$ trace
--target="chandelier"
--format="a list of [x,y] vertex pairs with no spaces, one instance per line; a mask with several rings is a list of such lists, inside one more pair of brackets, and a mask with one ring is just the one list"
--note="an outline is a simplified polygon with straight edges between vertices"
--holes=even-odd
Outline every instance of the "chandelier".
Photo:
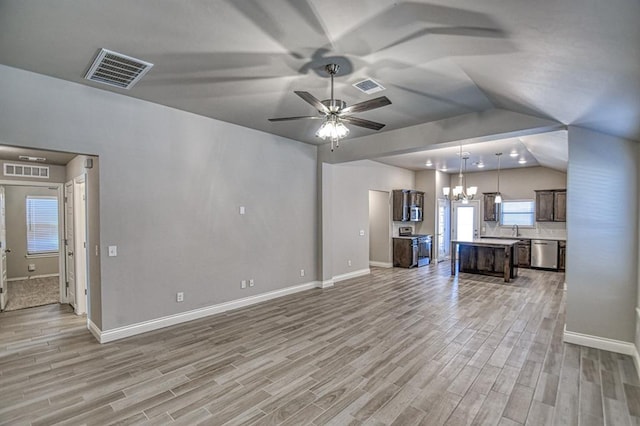
[[470,156],[462,154],[462,145],[460,145],[460,166],[458,178],[458,185],[454,187],[452,192],[449,187],[443,187],[443,194],[447,199],[457,201],[462,201],[463,204],[467,204],[471,200],[472,200],[477,193],[477,187],[475,186],[466,187],[466,178],[463,173],[463,160],[464,162],[464,170],[466,173],[466,163]]

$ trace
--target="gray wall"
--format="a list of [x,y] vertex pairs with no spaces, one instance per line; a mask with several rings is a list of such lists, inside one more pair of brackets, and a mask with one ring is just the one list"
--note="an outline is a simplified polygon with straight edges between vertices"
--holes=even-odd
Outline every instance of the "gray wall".
[[570,127],[568,135],[569,145],[569,160],[567,194],[568,212],[567,233],[568,241],[566,281],[567,285],[567,304],[566,327],[567,331],[575,332],[628,342],[635,341],[635,309],[638,299],[638,174],[638,143],[575,127]]
[[[44,187],[9,185],[4,185],[6,197],[5,210],[6,214],[7,248],[11,250],[7,255],[7,279],[18,278],[40,275],[57,274],[59,270],[59,255],[55,255],[47,257],[37,257],[27,258],[27,252],[26,196],[58,196],[57,189],[51,189]],[[33,272],[28,272],[28,264],[34,264],[37,269]]]
[[[0,98],[4,104],[0,118],[0,142],[19,146],[96,154],[100,159],[100,267],[102,312],[91,311],[92,320],[106,330],[312,281],[317,270],[316,147],[101,90],[7,67],[0,66]],[[241,290],[240,280],[254,278],[256,287]],[[106,257],[108,245],[118,245],[118,257]],[[185,292],[185,302],[175,303],[177,291]],[[240,205],[246,207],[246,215],[238,215]],[[309,272],[300,278],[300,268]]]
[[[368,199],[370,190],[389,191],[402,188],[413,189],[415,181],[415,174],[411,171],[367,160],[325,166],[331,170],[326,176],[331,176],[330,182],[323,182],[323,186],[328,184],[331,188],[331,200],[332,206],[330,210],[331,220],[331,232],[325,235],[326,230],[323,231],[323,239],[331,244],[331,252],[332,266],[329,278],[362,270],[369,268],[369,204]],[[365,230],[365,236],[359,236],[359,230]],[[347,264],[350,259],[352,263],[351,267]]]
[[[100,268],[100,216],[99,218],[100,206],[99,175],[99,158],[83,155],[78,155],[69,162],[66,167],[66,182],[85,174],[85,190],[87,202],[87,262],[88,268],[87,272],[88,284],[87,282],[89,304],[88,309],[89,316],[94,319],[94,324],[102,329],[102,294]],[[93,167],[89,169],[85,168],[85,161],[90,158],[93,162]]]
[[437,197],[436,186],[436,175],[437,171],[433,170],[426,170],[422,171],[416,172],[416,189],[424,192],[423,222],[417,224],[416,231],[421,234],[430,234],[435,236],[436,214],[437,206],[436,201]]
[[[527,199],[535,199],[535,190],[550,189],[561,189],[567,187],[567,174],[557,170],[539,166],[500,170],[500,191],[504,200]],[[465,173],[468,186],[478,186],[478,196],[481,200],[482,192],[495,192],[497,188],[497,170],[482,172],[473,172]],[[540,222],[535,224],[535,229],[528,229],[524,228],[520,230],[521,235],[527,237],[543,236],[556,237],[566,237],[566,224],[562,222]],[[482,222],[482,235],[512,236],[511,227],[501,227],[495,222]],[[458,174],[450,174],[448,185],[452,187],[458,184]]]
[[392,262],[391,253],[391,196],[390,192],[385,191],[369,190],[369,260],[372,262],[377,262],[390,264]]

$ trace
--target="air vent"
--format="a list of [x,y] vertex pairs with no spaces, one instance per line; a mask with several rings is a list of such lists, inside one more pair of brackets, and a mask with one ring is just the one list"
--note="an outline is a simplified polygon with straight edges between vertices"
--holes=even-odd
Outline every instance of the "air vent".
[[127,89],[131,88],[150,70],[153,64],[112,51],[106,49],[102,49],[97,56],[89,70],[85,76],[86,79],[116,87]]
[[22,177],[26,177],[41,178],[48,179],[50,175],[49,174],[49,167],[43,166],[37,166],[20,164],[6,163],[4,165],[4,176]]
[[383,86],[371,79],[366,79],[352,85],[366,94],[372,94],[386,89]]

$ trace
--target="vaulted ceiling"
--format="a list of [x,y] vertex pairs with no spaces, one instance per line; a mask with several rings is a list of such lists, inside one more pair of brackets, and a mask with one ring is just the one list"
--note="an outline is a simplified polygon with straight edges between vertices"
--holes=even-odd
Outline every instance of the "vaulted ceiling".
[[[500,108],[568,124],[577,125],[640,141],[640,3],[636,0],[611,0],[607,1],[559,0],[546,2],[449,0],[425,1],[320,0],[132,1],[69,0],[64,2],[5,0],[0,2],[0,63],[115,92],[312,144],[323,142],[314,136],[320,122],[312,120],[271,123],[267,118],[316,114],[315,110],[292,91],[308,91],[320,99],[329,98],[329,80],[322,70],[328,62],[342,66],[336,78],[336,96],[350,104],[385,95],[393,104],[357,116],[386,124],[385,132],[474,112]],[[154,63],[152,70],[131,90],[116,89],[82,79],[101,47]],[[371,77],[387,89],[371,96],[359,91],[352,84]],[[351,126],[351,138],[367,136],[375,132]]]

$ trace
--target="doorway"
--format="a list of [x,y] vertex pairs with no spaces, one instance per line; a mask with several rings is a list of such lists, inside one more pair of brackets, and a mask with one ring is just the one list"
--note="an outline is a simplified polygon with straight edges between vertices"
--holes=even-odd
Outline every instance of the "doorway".
[[453,213],[452,234],[452,239],[456,240],[469,241],[479,237],[480,223],[480,218],[479,214],[480,208],[480,201],[476,200],[466,202],[456,201],[452,202]]
[[392,268],[391,239],[391,235],[392,231],[391,227],[390,198],[390,193],[386,191],[369,190],[369,265],[374,266],[388,268]]
[[9,311],[55,303],[64,303],[64,285],[63,266],[61,262],[60,247],[62,223],[62,185],[54,183],[43,183],[27,181],[12,181],[2,180],[0,184],[0,203],[2,207],[0,215],[0,236],[2,249],[0,266],[2,279],[2,298],[0,308]]
[[437,208],[436,227],[437,233],[436,240],[436,262],[441,262],[447,260],[450,254],[450,201],[447,199],[437,199]]

